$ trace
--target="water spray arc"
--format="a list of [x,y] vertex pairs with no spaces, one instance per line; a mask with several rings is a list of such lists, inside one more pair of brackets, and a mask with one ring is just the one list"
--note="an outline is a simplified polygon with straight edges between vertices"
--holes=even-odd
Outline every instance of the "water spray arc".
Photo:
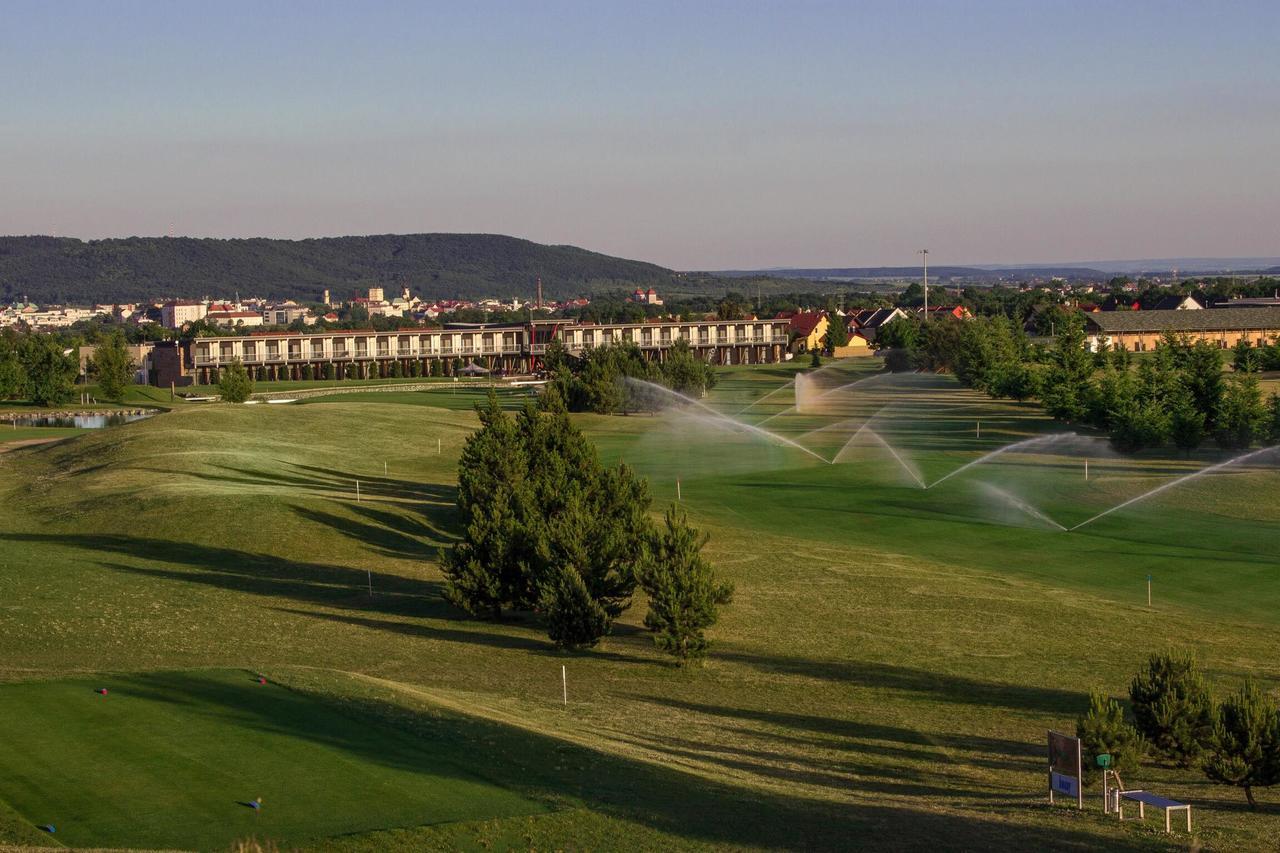
[[925,487],[932,488],[949,479],[958,475],[971,468],[988,462],[1004,453],[1040,444],[1049,444],[1069,438],[1080,438],[1076,433],[1055,433],[1055,434],[1028,439],[1006,445],[988,453],[981,457],[966,464],[947,474]]
[[825,457],[791,439],[755,425],[738,420],[723,414],[699,401],[655,383],[628,377],[626,382],[651,392],[658,392],[674,400],[696,407],[700,412],[700,419],[730,429],[746,431],[801,451],[826,464],[832,464]]
[[1073,531],[1100,519],[1110,514],[1206,474],[1210,474],[1237,463],[1275,451],[1280,450],[1280,444],[1243,454],[1183,476],[1127,500],[1067,529]]

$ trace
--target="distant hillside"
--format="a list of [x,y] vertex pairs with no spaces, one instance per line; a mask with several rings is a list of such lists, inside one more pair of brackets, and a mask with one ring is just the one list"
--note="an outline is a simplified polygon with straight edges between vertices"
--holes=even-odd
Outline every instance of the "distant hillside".
[[[921,276],[921,266],[903,267],[788,268],[761,270],[741,270],[721,271],[714,274],[729,277],[743,277],[766,275],[815,280],[829,279],[836,280],[915,279]],[[1033,276],[1045,277],[1052,276],[1067,278],[1092,277],[1105,277],[1101,271],[1084,267],[1060,266],[979,267],[969,266],[931,266],[929,270],[930,275],[940,278],[961,278],[992,279],[1016,275],[1022,278]]]
[[617,258],[569,246],[550,246],[501,235],[459,234],[414,234],[286,240],[268,239],[127,238],[89,241],[48,237],[0,237],[0,301],[25,296],[36,302],[109,302],[146,300],[169,296],[228,297],[235,294],[317,301],[327,287],[335,298],[349,296],[354,289],[376,285],[397,289],[406,285],[426,299],[490,296],[533,296],[540,276],[546,298],[565,298],[589,293],[652,286],[662,291],[677,280],[673,271],[648,263]]

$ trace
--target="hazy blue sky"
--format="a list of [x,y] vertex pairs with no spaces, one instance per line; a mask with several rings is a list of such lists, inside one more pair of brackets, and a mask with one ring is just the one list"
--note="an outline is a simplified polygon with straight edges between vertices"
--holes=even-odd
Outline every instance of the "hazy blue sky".
[[1114,2],[580,3],[4,2],[0,9],[0,233],[50,233],[86,237],[148,234],[301,236],[426,231],[493,231],[641,258],[681,268],[913,263],[913,249],[928,244],[933,263],[1046,261],[1165,256],[1280,255],[1280,2]]

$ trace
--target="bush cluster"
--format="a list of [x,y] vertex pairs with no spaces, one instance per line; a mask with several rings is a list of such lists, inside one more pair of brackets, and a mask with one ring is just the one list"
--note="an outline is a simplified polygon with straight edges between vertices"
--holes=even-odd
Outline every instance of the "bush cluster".
[[1206,777],[1216,783],[1242,788],[1250,808],[1256,808],[1253,789],[1280,784],[1280,717],[1275,702],[1250,679],[1240,689],[1216,704],[1192,655],[1173,652],[1150,655],[1146,666],[1131,681],[1129,695],[1133,723],[1126,722],[1120,703],[1094,692],[1088,710],[1078,719],[1077,730],[1085,757],[1087,779],[1095,774],[1096,756],[1105,753],[1112,755],[1112,767],[1123,776],[1137,771],[1140,759],[1149,752],[1158,760],[1186,769],[1199,765]]
[[677,340],[667,351],[663,361],[647,361],[634,343],[618,342],[585,350],[580,356],[570,355],[557,340],[549,344],[544,359],[545,368],[552,375],[552,382],[570,411],[586,411],[602,414],[626,413],[656,408],[663,403],[644,382],[659,385],[686,396],[697,399],[716,384],[715,368],[697,357],[685,340]]

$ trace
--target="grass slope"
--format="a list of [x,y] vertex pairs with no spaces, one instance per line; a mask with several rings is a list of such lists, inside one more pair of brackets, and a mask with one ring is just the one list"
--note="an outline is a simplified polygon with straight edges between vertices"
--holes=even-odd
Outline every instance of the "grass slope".
[[[675,415],[579,418],[609,460],[621,458],[649,476],[657,507],[674,497],[677,476],[693,519],[711,534],[708,556],[737,586],[736,600],[713,631],[714,653],[705,670],[683,673],[658,655],[640,625],[640,601],[599,649],[582,655],[555,653],[534,623],[472,621],[442,603],[435,553],[455,531],[454,466],[473,414],[434,406],[434,394],[374,395],[313,405],[187,407],[155,419],[0,456],[0,486],[6,512],[0,538],[0,680],[199,667],[248,668],[417,738],[441,730],[466,741],[476,775],[557,809],[547,814],[384,831],[324,841],[332,849],[499,847],[688,848],[915,848],[1158,849],[1182,844],[1154,829],[1045,805],[1043,730],[1070,728],[1093,686],[1118,695],[1148,651],[1175,645],[1195,648],[1219,690],[1253,673],[1272,686],[1277,678],[1274,467],[1251,466],[1174,490],[1070,535],[997,507],[974,486],[987,479],[1069,521],[1120,496],[1208,460],[1104,460],[1110,471],[1077,490],[1075,462],[1043,453],[981,466],[929,490],[919,489],[878,443],[848,442],[848,427],[812,433],[803,441],[843,463],[833,466],[777,443]],[[1031,407],[993,403],[948,384],[919,379],[873,393],[875,381],[800,414],[789,410],[790,365],[728,371],[708,404],[776,429],[793,438],[832,423],[867,419],[930,482],[1006,441],[1055,429]],[[1274,849],[1280,838],[1275,794],[1262,795],[1268,811],[1249,815],[1238,795],[1191,774],[1152,767],[1130,782],[1196,804],[1196,843],[1220,849]],[[865,377],[876,365],[867,362],[818,375],[819,391]],[[0,838],[28,841],[33,814],[7,820],[0,809]],[[1158,566],[1155,607],[1146,608],[1141,577]],[[560,665],[568,668],[570,705],[560,702]],[[12,796],[0,777],[0,802]]]
[[[400,730],[347,716],[325,701],[272,684],[262,686],[246,671],[200,671],[107,676],[14,684],[0,688],[0,737],[7,745],[0,758],[6,800],[15,811],[57,828],[56,841],[76,846],[111,846],[224,848],[246,835],[283,843],[390,827],[520,815],[543,810],[537,803],[475,777],[467,743],[445,738],[417,738]],[[258,811],[247,804],[260,796],[264,804]],[[107,696],[94,692],[101,685],[109,688]]]

